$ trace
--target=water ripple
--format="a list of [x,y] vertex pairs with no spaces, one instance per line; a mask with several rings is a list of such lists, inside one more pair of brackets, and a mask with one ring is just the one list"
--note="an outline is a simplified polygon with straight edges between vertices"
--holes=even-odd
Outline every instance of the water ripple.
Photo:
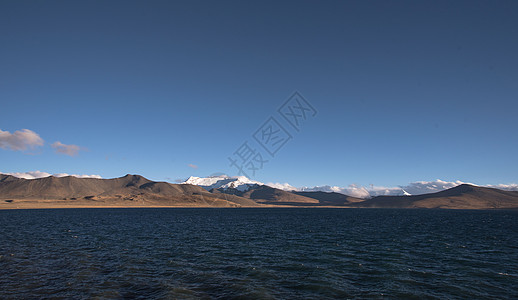
[[516,278],[518,273],[518,211],[371,210],[340,209],[68,209],[64,210],[34,210],[0,211],[0,299],[34,298],[115,299],[291,299],[295,298],[316,299],[379,299],[394,298],[463,299],[468,298],[505,299],[518,297]]

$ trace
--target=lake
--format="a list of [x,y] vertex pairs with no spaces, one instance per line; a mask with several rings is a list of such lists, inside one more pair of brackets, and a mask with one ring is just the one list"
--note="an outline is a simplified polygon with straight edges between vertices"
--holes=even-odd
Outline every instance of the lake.
[[394,298],[465,299],[470,298],[501,299],[518,298],[518,211],[414,210],[380,209],[332,209],[270,208],[237,209],[138,208],[132,209],[0,210],[0,295],[1,299],[38,298],[179,299],[348,299],[387,299]]

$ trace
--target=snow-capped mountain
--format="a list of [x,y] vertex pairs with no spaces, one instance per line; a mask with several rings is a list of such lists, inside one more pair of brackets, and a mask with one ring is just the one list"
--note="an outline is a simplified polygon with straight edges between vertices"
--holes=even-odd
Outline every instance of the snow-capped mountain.
[[231,177],[226,175],[216,175],[218,176],[200,177],[196,177],[192,176],[182,183],[187,184],[197,185],[207,190],[216,189],[236,189],[240,191],[247,191],[251,188],[261,185],[264,185],[279,189],[286,191],[301,191],[314,192],[318,191],[327,192],[333,192],[343,194],[349,196],[361,198],[368,198],[381,195],[393,195],[401,196],[410,194],[400,187],[392,188],[375,187],[370,189],[360,186],[354,185],[350,185],[346,187],[331,186],[325,185],[327,186],[304,187],[298,188],[292,186],[287,183],[282,184],[278,183],[264,183],[252,180],[244,176]]
[[[434,181],[416,181],[403,186],[391,187],[387,187],[371,185],[368,187],[352,184],[344,187],[326,185],[310,187],[295,187],[287,183],[263,183],[252,180],[244,176],[230,177],[226,175],[219,175],[217,176],[211,176],[203,178],[197,177],[191,177],[183,183],[197,185],[202,187],[208,190],[221,188],[225,189],[232,188],[242,191],[247,191],[251,188],[261,185],[265,185],[274,188],[290,192],[333,192],[343,194],[349,196],[366,199],[378,196],[407,196],[418,195],[437,192],[449,189],[465,183],[461,181],[450,182],[437,179]],[[514,191],[518,190],[518,184],[487,185],[485,186],[505,190]]]
[[197,177],[191,176],[184,182],[181,184],[188,184],[197,185],[207,190],[216,189],[230,189],[228,188],[236,189],[240,191],[246,191],[253,187],[264,184],[260,182],[252,180],[244,176],[240,176],[232,177],[225,175],[219,175],[217,176],[201,177]]

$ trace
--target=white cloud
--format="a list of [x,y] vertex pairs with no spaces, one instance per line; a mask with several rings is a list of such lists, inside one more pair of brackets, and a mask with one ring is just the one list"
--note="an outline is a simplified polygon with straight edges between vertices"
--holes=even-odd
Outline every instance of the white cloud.
[[50,174],[50,173],[38,171],[30,171],[28,172],[24,172],[6,173],[0,172],[0,174],[9,175],[20,178],[27,179],[35,179],[49,177],[49,176],[62,177],[71,176],[79,178],[95,178],[99,179],[103,178],[99,175],[80,175],[72,174],[72,175],[65,173]]
[[353,197],[362,198],[368,198],[370,195],[369,191],[364,187],[352,184],[347,187],[342,189],[343,192],[342,193]]
[[21,172],[10,173],[6,173],[0,172],[0,174],[9,175],[20,178],[27,179],[34,179],[48,177],[52,175],[49,173],[38,171],[28,171],[30,172],[25,172],[21,173]]
[[101,179],[103,178],[99,175],[81,175],[73,174],[61,173],[57,173],[59,174],[54,174],[51,176],[59,177],[63,177],[72,176],[78,178],[88,178]]
[[22,129],[11,134],[10,132],[0,130],[0,148],[4,149],[8,149],[16,151],[23,151],[29,148],[33,148],[37,146],[43,146],[44,140],[36,133],[28,129]]
[[325,185],[325,186],[306,187],[299,188],[298,190],[301,191],[314,191],[331,192],[340,192],[341,190],[341,188],[334,186]]
[[81,149],[79,146],[75,145],[68,145],[64,144],[59,141],[57,141],[51,145],[53,149],[54,148],[56,152],[57,153],[72,156],[76,156]]
[[518,184],[498,184],[496,185],[486,185],[486,187],[495,188],[508,191],[518,191]]
[[405,195],[405,192],[409,193],[403,188],[399,187],[394,187],[374,186],[370,186],[368,189],[369,194],[371,197],[380,196],[393,196],[397,195],[397,196],[401,195]]
[[198,166],[193,164],[188,164],[189,167],[194,169],[198,169]]
[[287,183],[266,183],[266,185],[271,187],[287,191],[293,191],[298,189],[294,187]]

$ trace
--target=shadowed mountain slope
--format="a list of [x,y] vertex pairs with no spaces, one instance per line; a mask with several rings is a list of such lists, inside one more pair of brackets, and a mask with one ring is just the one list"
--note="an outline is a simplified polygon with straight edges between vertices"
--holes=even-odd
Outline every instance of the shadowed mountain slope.
[[219,192],[224,193],[235,195],[246,198],[251,199],[259,203],[272,204],[290,204],[294,205],[311,204],[317,204],[320,202],[316,199],[315,199],[299,195],[289,192],[264,185],[259,185],[254,187],[253,187],[246,191],[240,191],[236,189],[218,189]]
[[324,205],[337,206],[343,206],[364,201],[364,199],[357,198],[338,193],[334,192],[311,191],[305,192],[307,191],[300,192],[296,191],[292,193],[302,196],[312,198],[318,200],[320,204]]

